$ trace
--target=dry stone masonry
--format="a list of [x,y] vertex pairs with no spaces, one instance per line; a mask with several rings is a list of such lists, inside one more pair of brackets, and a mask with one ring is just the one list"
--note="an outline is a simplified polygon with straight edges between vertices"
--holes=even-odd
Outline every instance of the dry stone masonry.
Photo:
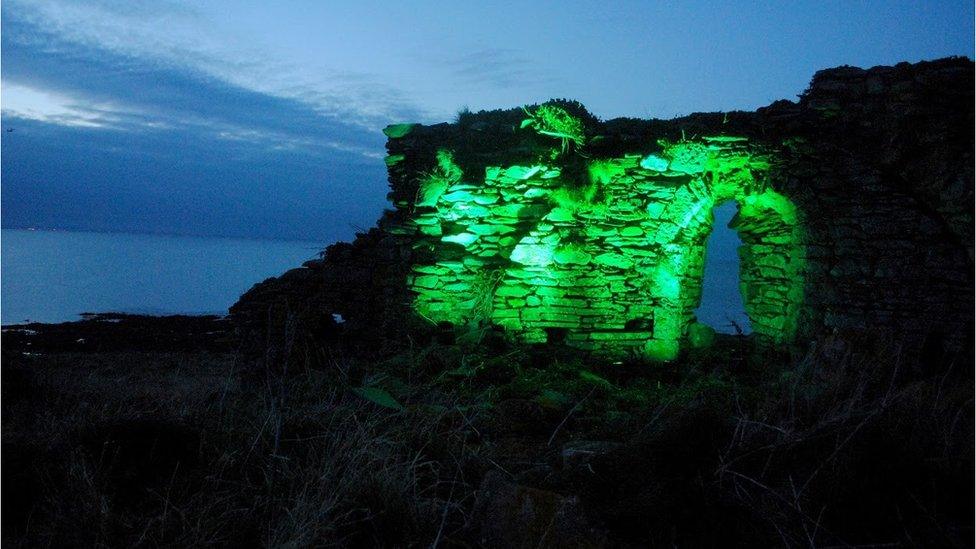
[[742,239],[740,283],[745,307],[760,341],[783,346],[832,332],[868,331],[887,334],[901,345],[946,351],[971,348],[973,327],[973,62],[963,58],[864,69],[845,67],[819,71],[798,102],[778,101],[755,112],[697,114],[671,120],[597,119],[576,102],[560,101],[502,111],[462,112],[454,123],[433,125],[403,124],[386,128],[392,204],[377,226],[350,244],[332,245],[323,259],[253,288],[231,311],[246,326],[263,326],[271,310],[294,311],[299,303],[312,304],[299,313],[318,320],[341,314],[352,339],[382,343],[400,340],[419,323],[443,327],[503,329],[507,337],[526,343],[556,341],[599,354],[671,358],[688,346],[707,345],[712,334],[693,317],[701,292],[702,262],[714,206],[731,199],[739,208],[732,225]]
[[[585,171],[571,172],[583,181],[568,179],[559,165],[565,154],[563,146],[543,153],[554,165],[487,166],[483,173],[467,175],[454,162],[451,150],[438,149],[436,169],[423,174],[407,220],[396,232],[408,238],[415,249],[423,249],[431,260],[414,263],[407,285],[416,293],[415,310],[433,322],[448,322],[456,325],[491,324],[501,326],[524,344],[557,340],[578,348],[610,355],[638,354],[657,359],[673,359],[687,338],[692,345],[707,344],[711,330],[695,322],[694,311],[700,302],[705,243],[713,225],[712,211],[715,204],[734,199],[741,207],[734,223],[744,237],[742,286],[748,311],[758,334],[777,342],[792,340],[803,295],[804,249],[795,206],[769,186],[770,152],[752,146],[746,138],[723,135],[659,144],[661,151],[649,155],[629,154],[610,159],[580,158]],[[562,121],[572,119],[560,106],[546,104],[537,110],[558,113]]]

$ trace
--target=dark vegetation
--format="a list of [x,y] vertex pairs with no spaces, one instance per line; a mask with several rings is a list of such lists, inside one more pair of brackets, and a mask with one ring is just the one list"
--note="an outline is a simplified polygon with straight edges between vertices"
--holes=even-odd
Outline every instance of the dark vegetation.
[[[2,540],[12,547],[132,546],[565,547],[971,547],[973,540],[974,432],[972,310],[972,62],[966,58],[865,69],[843,67],[820,72],[798,103],[779,101],[755,113],[697,114],[675,121],[610,120],[598,128],[585,117],[586,153],[592,158],[653,151],[657,140],[722,132],[783,141],[788,167],[780,180],[809,216],[809,255],[817,260],[806,294],[819,328],[801,346],[776,355],[759,350],[749,338],[729,337],[669,364],[604,363],[558,346],[516,348],[490,326],[466,333],[414,323],[404,281],[417,252],[387,231],[401,221],[393,210],[354,242],[334,244],[318,259],[254,287],[231,309],[231,318],[96,317],[70,325],[5,328],[2,337]],[[437,148],[448,143],[464,173],[480,173],[486,165],[532,162],[553,140],[514,130],[526,119],[524,109],[460,114],[455,124],[414,128],[409,139],[391,139],[391,202],[411,205],[418,191],[414,175],[433,169]],[[558,101],[571,113],[579,104]]]
[[794,357],[758,354],[746,338],[724,338],[710,352],[687,355],[674,365],[588,362],[560,347],[514,349],[487,331],[454,342],[437,335],[384,359],[359,360],[340,342],[313,352],[294,335],[270,344],[266,353],[246,356],[229,350],[221,331],[180,350],[142,349],[134,343],[97,352],[62,346],[45,334],[66,330],[131,333],[132,323],[152,323],[147,318],[131,318],[101,325],[34,326],[34,336],[8,329],[3,334],[3,541],[13,546],[453,546],[484,547],[711,546],[971,546],[973,541],[973,365],[970,356],[924,356],[869,334],[827,336]]

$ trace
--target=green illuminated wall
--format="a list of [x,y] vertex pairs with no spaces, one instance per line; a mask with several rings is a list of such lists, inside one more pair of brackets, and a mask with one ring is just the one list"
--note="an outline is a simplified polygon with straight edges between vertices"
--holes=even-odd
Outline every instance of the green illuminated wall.
[[531,343],[557,339],[579,348],[614,357],[635,352],[651,359],[673,359],[683,346],[708,344],[710,332],[695,320],[694,311],[700,303],[705,244],[713,225],[712,208],[733,199],[740,209],[731,224],[742,236],[740,281],[745,305],[755,332],[762,338],[782,343],[794,336],[803,295],[804,257],[803,234],[794,205],[769,187],[768,174],[772,154],[738,136],[714,136],[670,142],[658,141],[656,154],[600,158],[587,156],[585,128],[563,110],[542,107],[528,114],[518,131],[533,131],[552,139],[552,149],[532,165],[487,166],[482,173],[464,173],[449,149],[437,150],[433,169],[416,174],[420,182],[407,224],[400,231],[416,239],[415,248],[426,248],[428,260],[416,261],[407,282],[415,295],[414,310],[431,321],[458,325],[491,323],[502,326],[519,341]]

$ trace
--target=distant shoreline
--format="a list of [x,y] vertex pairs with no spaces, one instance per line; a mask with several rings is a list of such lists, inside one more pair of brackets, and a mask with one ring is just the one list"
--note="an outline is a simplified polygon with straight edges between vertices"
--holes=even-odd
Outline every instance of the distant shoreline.
[[206,311],[184,312],[163,311],[157,312],[120,311],[86,312],[76,313],[76,319],[59,321],[37,321],[26,319],[10,322],[6,319],[0,319],[0,330],[6,331],[10,330],[14,331],[39,327],[54,327],[79,324],[85,322],[104,322],[113,323],[131,319],[158,320],[166,320],[177,318],[210,319],[219,320],[226,319],[230,311]]
[[139,315],[119,313],[88,313],[88,317],[75,321],[55,323],[34,323],[2,326],[3,345],[22,354],[34,355],[65,352],[104,352],[134,350],[173,351],[200,350],[228,350],[233,348],[233,326],[227,315]]
[[152,236],[170,238],[212,239],[246,241],[270,242],[305,243],[317,245],[322,249],[342,239],[327,240],[329,239],[318,240],[287,238],[256,237],[224,235],[206,235],[190,233],[158,232],[142,231],[78,229],[29,227],[0,227],[2,231],[34,232],[39,233],[78,233],[87,234]]

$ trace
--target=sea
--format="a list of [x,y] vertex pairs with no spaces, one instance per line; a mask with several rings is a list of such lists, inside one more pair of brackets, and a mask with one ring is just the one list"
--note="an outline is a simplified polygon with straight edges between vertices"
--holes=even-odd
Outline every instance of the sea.
[[[226,314],[229,307],[254,284],[315,258],[331,242],[266,240],[136,234],[2,229],[0,233],[0,324],[7,325],[34,322],[52,323],[78,320],[81,313],[102,313],[107,312],[158,315],[183,314]],[[710,244],[707,254],[702,304],[697,313],[699,320],[724,333],[735,333],[737,326],[749,330],[738,288],[738,262],[735,255]]]
[[0,233],[0,323],[6,325],[33,322],[60,322],[76,320],[85,312],[111,312],[156,315],[183,314],[225,314],[238,297],[256,283],[313,259],[330,242],[292,241],[136,234],[2,229]]

